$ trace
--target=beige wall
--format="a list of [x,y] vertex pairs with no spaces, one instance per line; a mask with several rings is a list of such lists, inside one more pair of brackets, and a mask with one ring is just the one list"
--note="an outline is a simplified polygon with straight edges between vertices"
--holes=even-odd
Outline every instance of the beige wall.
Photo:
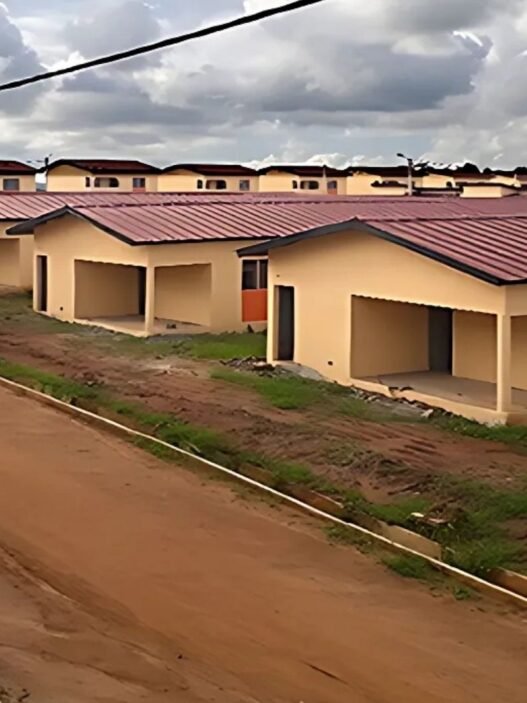
[[[454,358],[453,373],[457,376],[470,379],[495,383],[496,379],[497,359],[496,316],[467,312],[455,312],[454,317]],[[511,379],[513,387],[527,389],[527,316],[512,317],[512,366]]]
[[464,186],[460,197],[471,198],[495,198],[513,196],[517,195],[519,192],[514,191],[509,188],[504,188],[498,185],[493,184],[489,181],[488,185],[482,186]]
[[189,266],[166,267],[156,268],[156,289],[155,314],[157,318],[197,324],[209,326],[211,321],[211,265],[187,265]]
[[3,191],[3,181],[6,179],[19,179],[19,192],[29,192],[36,191],[36,184],[35,175],[24,175],[20,176],[15,174],[11,175],[0,175],[0,191]]
[[351,377],[363,377],[405,372],[427,370],[429,355],[428,330],[428,308],[423,306],[364,298],[353,296],[352,303],[352,330]]
[[[296,337],[295,360],[317,370],[328,377],[340,382],[350,382],[351,325],[352,318],[351,301],[352,295],[425,305],[495,313],[506,311],[506,289],[485,283],[404,248],[363,232],[350,231],[309,240],[271,252],[269,274],[269,356],[274,359],[275,339],[275,312],[274,287],[280,285],[295,286],[296,302]],[[527,292],[522,303],[527,302]]]
[[137,267],[96,263],[81,261],[75,261],[75,317],[79,319],[110,316],[130,315],[139,314],[139,272]]
[[[157,174],[150,175],[141,173],[135,174],[112,174],[112,177],[118,178],[120,184],[119,188],[94,188],[93,183],[95,176],[88,172],[71,166],[60,166],[49,172],[47,178],[47,190],[51,192],[133,192],[133,177],[141,177],[146,179],[146,190],[152,192],[157,191]],[[85,183],[86,176],[91,179],[91,186],[88,188]]]
[[[316,195],[317,194],[327,194],[327,181],[337,181],[338,186],[336,194],[341,195],[346,195],[346,177],[333,177],[329,176],[325,179],[321,177],[317,177],[299,176],[285,171],[277,170],[259,176],[259,192],[293,192],[305,195],[306,194]],[[300,188],[301,181],[311,181],[311,180],[319,182],[319,190],[304,190]],[[293,181],[298,182],[298,189],[293,189]]]
[[[228,183],[226,191],[218,191],[214,190],[211,192],[240,192],[240,180],[249,180],[251,183],[250,192],[258,192],[258,176],[206,176],[193,172],[185,170],[178,170],[158,175],[158,192],[208,192],[205,186],[208,180],[224,180]],[[197,184],[198,180],[203,181],[203,189],[198,189]]]
[[244,242],[209,242],[190,244],[173,244],[149,246],[130,246],[99,230],[94,226],[71,217],[65,217],[36,228],[35,236],[35,255],[48,255],[48,310],[50,314],[68,321],[75,320],[74,301],[74,260],[154,267],[203,265],[210,266],[210,326],[213,331],[233,331],[245,329],[242,320],[241,291],[241,262],[236,252]]
[[32,288],[33,274],[33,236],[24,236],[18,237],[5,234],[6,230],[18,223],[14,222],[0,222],[0,285],[12,286],[27,289]]
[[7,239],[0,239],[0,285],[14,287],[19,287],[19,242],[14,238],[11,242]]

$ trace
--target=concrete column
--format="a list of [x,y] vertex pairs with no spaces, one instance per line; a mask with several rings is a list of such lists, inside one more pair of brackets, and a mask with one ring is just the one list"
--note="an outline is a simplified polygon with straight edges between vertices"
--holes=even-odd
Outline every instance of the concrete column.
[[511,410],[512,399],[511,380],[511,316],[506,314],[497,314],[497,390],[496,407],[498,412],[507,412]]
[[155,312],[155,268],[150,266],[146,267],[145,307],[145,332],[149,335],[154,334]]

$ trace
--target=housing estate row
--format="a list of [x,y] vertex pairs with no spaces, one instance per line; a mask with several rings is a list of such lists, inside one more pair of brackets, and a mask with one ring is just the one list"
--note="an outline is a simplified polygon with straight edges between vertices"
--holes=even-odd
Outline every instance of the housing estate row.
[[312,196],[292,197],[288,194],[96,193],[0,193],[0,282],[32,289],[35,311],[65,321],[141,336],[268,329],[268,362],[309,367],[327,379],[377,393],[419,401],[485,422],[527,422],[527,197],[493,198]]
[[[271,165],[256,170],[239,164],[174,164],[162,169],[136,160],[88,159],[59,159],[39,170],[46,175],[41,187],[50,192],[184,192],[291,193],[302,194],[403,196],[408,194],[409,181],[407,166],[359,166],[343,169],[314,165]],[[527,193],[527,168],[521,167],[510,170],[480,169],[471,163],[459,167],[445,168],[418,165],[414,168],[412,182],[414,195],[461,195],[471,197],[497,197]],[[0,191],[35,191],[37,187],[36,175],[40,171],[17,161],[0,161]]]

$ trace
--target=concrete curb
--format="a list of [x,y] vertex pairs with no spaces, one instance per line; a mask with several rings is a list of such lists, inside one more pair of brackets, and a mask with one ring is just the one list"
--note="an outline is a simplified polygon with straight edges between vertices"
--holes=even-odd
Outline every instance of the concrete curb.
[[282,502],[331,524],[346,528],[381,545],[392,552],[420,557],[436,570],[472,588],[493,598],[527,610],[527,598],[503,587],[486,581],[443,562],[438,559],[410,548],[358,525],[350,523],[336,516],[269,486],[260,481],[232,470],[174,446],[147,434],[143,433],[104,417],[62,401],[13,381],[0,377],[0,385],[12,391],[16,394],[34,399],[42,404],[60,411],[76,419],[125,439],[143,439],[169,450],[199,466],[219,472],[230,477],[236,481],[249,486],[259,491],[273,496]]

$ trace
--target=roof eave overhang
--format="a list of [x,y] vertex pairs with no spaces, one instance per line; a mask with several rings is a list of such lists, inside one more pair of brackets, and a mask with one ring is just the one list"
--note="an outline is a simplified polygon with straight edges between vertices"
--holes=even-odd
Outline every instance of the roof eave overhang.
[[458,261],[448,256],[424,247],[355,218],[345,222],[333,224],[304,231],[286,237],[273,239],[263,243],[239,249],[237,253],[240,258],[269,254],[272,250],[290,246],[302,241],[344,231],[359,230],[369,233],[379,238],[424,256],[430,259],[490,284],[497,286],[527,284],[527,278],[511,280],[505,280],[494,275]]

